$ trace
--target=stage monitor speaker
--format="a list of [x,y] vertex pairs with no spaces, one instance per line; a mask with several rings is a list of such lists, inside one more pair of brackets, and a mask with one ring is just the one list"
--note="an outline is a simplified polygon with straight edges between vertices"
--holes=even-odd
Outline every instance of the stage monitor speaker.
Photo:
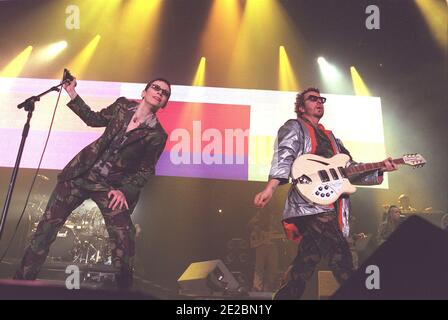
[[361,299],[365,300],[376,299],[448,299],[448,233],[421,218],[416,216],[411,216],[401,224],[385,243],[379,247],[341,287],[331,298],[336,299]]
[[180,288],[180,293],[183,294],[204,296],[236,292],[239,290],[240,286],[238,282],[221,260],[212,260],[207,261],[191,263],[178,280],[178,284]]

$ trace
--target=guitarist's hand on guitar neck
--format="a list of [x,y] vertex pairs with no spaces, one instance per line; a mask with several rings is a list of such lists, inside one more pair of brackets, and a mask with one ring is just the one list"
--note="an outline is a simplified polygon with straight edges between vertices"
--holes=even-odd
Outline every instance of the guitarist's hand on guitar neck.
[[394,171],[398,169],[398,165],[394,163],[392,157],[389,157],[383,161],[384,165],[384,168],[381,170],[387,172]]

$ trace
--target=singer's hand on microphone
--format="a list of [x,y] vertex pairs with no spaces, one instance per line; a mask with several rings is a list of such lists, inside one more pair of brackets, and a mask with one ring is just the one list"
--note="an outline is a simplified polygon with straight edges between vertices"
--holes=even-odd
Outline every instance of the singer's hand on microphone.
[[73,80],[69,82],[63,84],[63,87],[69,95],[72,100],[77,96],[76,89],[75,91],[76,83],[76,78],[73,78]]

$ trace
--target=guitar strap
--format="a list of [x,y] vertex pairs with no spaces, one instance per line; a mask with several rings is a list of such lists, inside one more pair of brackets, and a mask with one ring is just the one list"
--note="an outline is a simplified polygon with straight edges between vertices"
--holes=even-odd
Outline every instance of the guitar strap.
[[[335,203],[335,209],[338,215],[338,224],[345,237],[348,237],[349,233],[349,203],[348,196],[341,196]],[[334,154],[341,153],[335,137],[331,130],[326,130],[323,126],[319,124],[323,130],[330,141],[334,152]]]

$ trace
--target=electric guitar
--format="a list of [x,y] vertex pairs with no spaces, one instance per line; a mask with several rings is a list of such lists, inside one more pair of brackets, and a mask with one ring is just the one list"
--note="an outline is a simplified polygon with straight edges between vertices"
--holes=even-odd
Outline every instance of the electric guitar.
[[[351,194],[356,191],[356,187],[350,183],[350,178],[356,175],[379,169],[384,168],[384,162],[361,164],[353,165],[347,168],[346,165],[351,158],[345,154],[338,154],[330,158],[326,158],[311,154],[305,154],[298,157],[294,162],[291,169],[293,181],[298,192],[309,202],[320,205],[329,205],[333,203],[343,194]],[[396,164],[405,164],[416,168],[424,165],[427,161],[419,154],[404,155],[402,158],[391,160]]]

